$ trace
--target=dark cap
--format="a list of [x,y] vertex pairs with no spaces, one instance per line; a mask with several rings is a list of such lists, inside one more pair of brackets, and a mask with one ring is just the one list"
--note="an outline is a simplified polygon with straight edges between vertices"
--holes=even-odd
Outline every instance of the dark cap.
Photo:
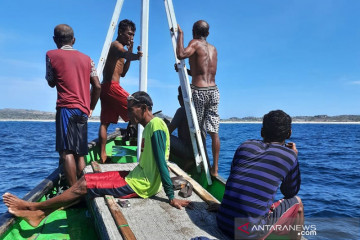
[[134,104],[143,104],[147,105],[151,109],[153,105],[152,99],[150,97],[146,92],[142,91],[140,91],[133,93],[134,94],[128,96],[127,101],[134,101]]

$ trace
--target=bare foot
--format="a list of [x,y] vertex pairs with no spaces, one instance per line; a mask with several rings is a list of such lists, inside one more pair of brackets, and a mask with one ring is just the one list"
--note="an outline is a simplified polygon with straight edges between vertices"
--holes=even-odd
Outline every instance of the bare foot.
[[46,217],[44,212],[40,210],[30,211],[32,210],[20,210],[9,208],[9,212],[17,217],[23,218],[23,219],[33,227],[37,227],[45,217]]
[[217,177],[218,175],[218,170],[216,169],[215,171],[214,167],[211,167],[210,172],[210,173],[213,177]]
[[25,201],[19,198],[12,194],[7,192],[8,193],[3,194],[3,201],[5,205],[9,208],[21,210],[31,210],[30,206],[30,202]]

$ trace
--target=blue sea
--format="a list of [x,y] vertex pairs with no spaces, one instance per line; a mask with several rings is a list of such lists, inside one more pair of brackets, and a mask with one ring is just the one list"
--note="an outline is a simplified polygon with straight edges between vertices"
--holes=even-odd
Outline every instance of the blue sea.
[[[307,239],[360,239],[360,149],[360,124],[293,124],[293,133],[290,140],[296,143],[299,151],[298,160],[299,158],[302,181],[301,189],[298,195],[302,198],[305,212],[305,224],[311,231],[304,232]],[[22,197],[53,171],[58,163],[58,155],[55,151],[55,122],[0,122],[0,200],[3,193],[10,192]],[[219,174],[226,179],[229,174],[231,162],[235,151],[240,144],[247,139],[260,139],[261,124],[239,123],[232,124],[221,124],[219,133],[221,144],[219,164]],[[97,137],[99,123],[89,122],[89,141]],[[109,132],[118,127],[125,127],[125,124],[110,125]],[[1,200],[0,205],[0,213],[6,212],[6,207]],[[207,151],[211,154],[211,141],[208,137],[207,142]],[[278,198],[282,197],[279,192]]]

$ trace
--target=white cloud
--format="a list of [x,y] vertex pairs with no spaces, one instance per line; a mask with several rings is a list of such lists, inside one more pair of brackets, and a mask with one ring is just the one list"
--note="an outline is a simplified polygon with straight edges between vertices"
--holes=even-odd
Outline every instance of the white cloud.
[[351,81],[353,82],[349,82],[349,84],[354,85],[360,85],[360,81]]

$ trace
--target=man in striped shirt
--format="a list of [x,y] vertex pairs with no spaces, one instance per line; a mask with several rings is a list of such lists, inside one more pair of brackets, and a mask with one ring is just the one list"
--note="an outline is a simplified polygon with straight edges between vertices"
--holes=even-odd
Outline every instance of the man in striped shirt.
[[[300,188],[301,179],[297,157],[297,151],[295,143],[285,143],[285,139],[291,138],[291,117],[284,112],[280,110],[270,112],[264,116],[261,132],[262,140],[249,140],[243,143],[237,150],[234,156],[229,177],[226,184],[224,196],[221,205],[211,206],[209,210],[218,210],[217,217],[218,227],[229,236],[236,239],[264,239],[272,232],[281,235],[288,234],[292,240],[301,238],[300,232],[304,221],[303,209],[303,205],[300,198],[296,195]],[[281,193],[285,196],[281,200],[274,202],[274,198],[280,185]]]

